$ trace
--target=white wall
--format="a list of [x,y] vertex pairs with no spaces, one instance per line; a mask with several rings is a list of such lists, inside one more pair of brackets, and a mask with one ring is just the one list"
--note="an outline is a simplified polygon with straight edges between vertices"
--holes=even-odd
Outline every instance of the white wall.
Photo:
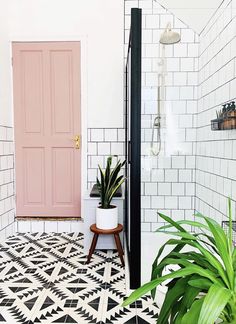
[[0,42],[1,46],[0,65],[0,125],[8,126],[12,126],[12,115],[11,94],[11,85],[10,62],[10,56],[8,40],[9,29],[8,28],[8,7],[6,1],[0,1],[1,8],[0,13]]
[[1,46],[0,65],[0,124],[5,125],[13,125],[13,120],[11,100],[11,81],[10,58],[10,40],[59,40],[76,40],[78,36],[87,36],[87,80],[88,122],[89,127],[123,127],[123,0],[118,0],[37,0],[33,1],[29,0],[0,0],[1,7],[0,16],[0,42]]
[[196,171],[196,209],[201,212],[214,218],[220,222],[224,219],[227,213],[227,197],[231,197],[233,201],[233,209],[235,218],[236,200],[236,130],[211,131],[210,124],[210,120],[216,118],[216,110],[220,109],[222,104],[236,99],[236,0],[225,0],[223,4],[213,17],[200,36],[199,75],[199,96],[198,107],[197,130]]
[[199,1],[193,0],[156,0],[171,12],[188,25],[192,28],[198,33],[202,32],[202,31],[220,4],[221,4],[222,0],[197,0]]

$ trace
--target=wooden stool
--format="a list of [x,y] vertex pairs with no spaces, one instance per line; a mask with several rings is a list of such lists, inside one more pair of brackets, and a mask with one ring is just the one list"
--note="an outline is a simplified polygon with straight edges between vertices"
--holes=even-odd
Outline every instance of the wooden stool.
[[94,234],[89,253],[87,260],[87,264],[89,263],[92,255],[96,247],[97,242],[99,234],[108,235],[109,233],[109,235],[113,234],[117,248],[118,253],[122,264],[124,267],[124,261],[123,254],[124,254],[121,243],[120,239],[119,234],[123,229],[123,225],[119,224],[118,225],[116,228],[107,230],[100,229],[96,227],[96,224],[94,224],[90,226],[90,229]]

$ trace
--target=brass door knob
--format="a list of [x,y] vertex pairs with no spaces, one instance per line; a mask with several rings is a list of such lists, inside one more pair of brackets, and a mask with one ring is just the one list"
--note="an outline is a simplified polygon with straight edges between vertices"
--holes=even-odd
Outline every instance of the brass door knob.
[[80,149],[80,142],[81,138],[80,135],[76,135],[73,140],[74,140],[75,144],[75,148],[78,149]]

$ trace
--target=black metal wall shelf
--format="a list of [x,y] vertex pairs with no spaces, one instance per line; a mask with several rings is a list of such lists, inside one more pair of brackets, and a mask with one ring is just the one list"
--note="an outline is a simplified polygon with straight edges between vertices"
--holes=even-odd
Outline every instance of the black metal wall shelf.
[[213,131],[220,130],[227,130],[236,129],[236,115],[235,102],[233,101],[223,105],[223,108],[219,111],[216,112],[218,118],[211,120],[211,128]]
[[236,129],[236,113],[235,111],[235,116],[230,116],[223,118],[222,118],[211,120],[211,128],[213,131],[220,130],[227,130]]

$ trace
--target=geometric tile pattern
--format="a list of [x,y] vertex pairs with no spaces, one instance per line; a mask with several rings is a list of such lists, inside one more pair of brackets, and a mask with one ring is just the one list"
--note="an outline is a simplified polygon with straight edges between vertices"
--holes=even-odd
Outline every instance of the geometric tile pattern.
[[10,237],[4,242],[0,244],[0,323],[11,324],[18,323],[27,324],[40,323],[44,324],[55,323],[88,323],[103,324],[107,323],[150,324],[155,323],[158,309],[149,296],[143,298],[134,304],[124,308],[120,306],[126,294],[125,285],[125,272],[120,262],[117,252],[96,250],[92,257],[90,264],[85,264],[87,256],[83,252],[83,233],[20,233]]

